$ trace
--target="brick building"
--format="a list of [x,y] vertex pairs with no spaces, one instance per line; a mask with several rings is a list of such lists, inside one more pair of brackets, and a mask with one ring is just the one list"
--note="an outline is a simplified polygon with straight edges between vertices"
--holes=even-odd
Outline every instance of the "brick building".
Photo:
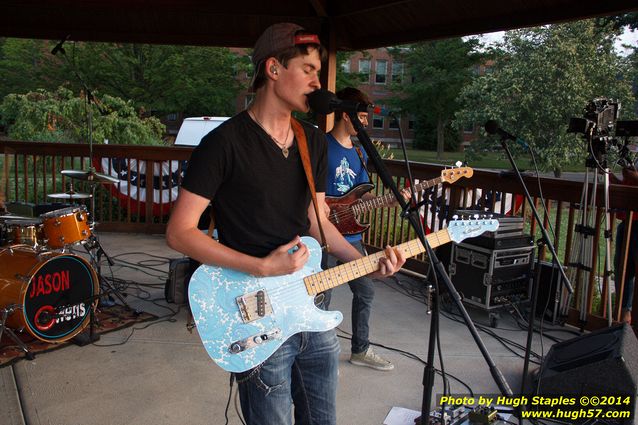
[[[390,88],[391,82],[404,78],[404,64],[400,62],[394,62],[392,57],[386,48],[379,48],[354,53],[342,66],[341,72],[367,74],[362,84],[357,87],[368,95],[373,102],[384,110],[389,110],[386,100],[392,96]],[[414,121],[404,115],[395,120],[388,116],[379,115],[372,113],[366,130],[373,141],[380,141],[387,145],[395,147],[399,145],[400,139],[398,126],[400,125],[407,146],[411,146],[414,138]],[[162,121],[167,127],[167,135],[174,138],[184,117],[182,113],[174,113],[163,117]],[[247,90],[242,90],[236,99],[235,110],[238,112],[246,108],[254,96]],[[243,72],[236,77],[246,86],[250,83],[251,75]],[[238,54],[247,54],[245,49],[230,49]],[[211,115],[215,115],[215,111],[211,111]]]

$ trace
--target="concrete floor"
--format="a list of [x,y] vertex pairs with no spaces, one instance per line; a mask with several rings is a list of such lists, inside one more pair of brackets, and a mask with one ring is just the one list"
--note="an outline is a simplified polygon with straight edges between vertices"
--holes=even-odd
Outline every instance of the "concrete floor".
[[[162,235],[119,234],[100,234],[103,248],[117,263],[112,269],[103,268],[102,273],[134,282],[126,290],[128,303],[139,309],[163,318],[103,335],[96,343],[82,347],[71,345],[51,352],[40,354],[32,361],[20,361],[12,366],[0,369],[0,422],[7,425],[22,424],[90,425],[117,424],[223,424],[225,407],[229,394],[228,374],[210,360],[199,340],[196,330],[191,333],[186,329],[186,313],[173,304],[167,304],[163,299],[164,283],[168,269],[167,260],[181,255],[167,247]],[[423,303],[404,292],[421,284],[405,274],[378,284],[371,321],[371,340],[390,348],[375,348],[396,365],[393,371],[386,373],[349,364],[350,345],[348,339],[341,339],[342,348],[338,400],[338,423],[343,424],[381,424],[393,405],[420,411],[424,389],[422,385],[423,364],[394,350],[399,349],[425,359],[427,355],[430,318]],[[494,394],[500,392],[481,353],[464,324],[441,316],[440,335],[445,370],[467,384],[475,394]],[[520,389],[523,360],[491,336],[480,333],[488,351],[514,392]],[[350,313],[351,294],[347,286],[340,286],[333,294],[331,308],[343,311],[345,319],[339,328],[341,336],[350,332]],[[525,346],[526,332],[520,330],[509,315],[503,314],[496,333]],[[535,334],[533,350],[538,353],[549,351],[552,341],[545,339],[542,349],[539,336]],[[468,393],[464,386],[451,378],[451,393]],[[487,324],[487,318],[484,312],[469,310],[476,322]],[[232,402],[228,414],[230,424],[241,424]],[[437,376],[434,393],[439,395],[443,389],[441,378]],[[553,332],[554,336],[566,338],[571,336],[564,332]],[[440,367],[437,354],[436,365]]]

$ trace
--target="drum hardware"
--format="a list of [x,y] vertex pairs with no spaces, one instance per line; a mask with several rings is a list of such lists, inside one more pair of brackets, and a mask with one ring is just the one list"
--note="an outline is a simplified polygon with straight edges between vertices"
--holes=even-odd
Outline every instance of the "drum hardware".
[[0,317],[0,343],[4,332],[6,332],[10,339],[12,339],[25,354],[25,357],[29,360],[34,360],[36,355],[29,351],[26,345],[17,336],[12,330],[5,325],[8,317],[16,310],[20,308],[20,306],[16,304],[10,304],[0,309],[1,316]]
[[99,281],[102,295],[114,295],[128,311],[134,311],[126,301],[121,292],[116,288],[106,279],[101,275],[101,259],[103,255],[110,266],[114,266],[115,263],[106,252],[100,242],[96,235],[92,234],[83,245],[89,254],[91,259],[91,263],[96,271]]

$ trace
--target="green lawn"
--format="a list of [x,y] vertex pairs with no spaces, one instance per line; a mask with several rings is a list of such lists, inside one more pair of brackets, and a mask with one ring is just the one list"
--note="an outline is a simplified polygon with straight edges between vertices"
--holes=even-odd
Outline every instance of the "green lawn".
[[[461,152],[444,152],[442,160],[436,160],[436,151],[430,151],[409,149],[407,150],[409,161],[416,162],[437,163],[445,165],[453,165],[457,161],[466,162],[465,153]],[[467,161],[467,165],[476,168],[499,169],[511,169],[511,165],[503,152],[493,152],[487,154],[482,158],[478,160]],[[533,164],[527,156],[526,158],[515,158],[518,167],[522,170],[533,170]],[[574,172],[585,171],[584,163],[582,164],[575,164],[564,167],[564,171],[572,171]],[[403,159],[403,153],[401,149],[390,149],[391,153],[394,155],[394,159]]]

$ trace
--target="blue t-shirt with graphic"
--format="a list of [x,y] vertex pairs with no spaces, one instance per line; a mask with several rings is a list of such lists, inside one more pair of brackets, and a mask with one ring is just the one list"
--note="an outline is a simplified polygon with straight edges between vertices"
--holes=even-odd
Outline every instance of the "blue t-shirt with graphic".
[[[328,165],[327,170],[326,195],[331,196],[341,196],[348,192],[351,188],[359,184],[369,182],[368,175],[355,148],[344,148],[331,134],[327,134],[328,147],[327,152]],[[361,233],[356,235],[345,235],[346,240],[350,242],[354,242],[362,239]],[[365,162],[367,162],[367,154],[361,150]]]

